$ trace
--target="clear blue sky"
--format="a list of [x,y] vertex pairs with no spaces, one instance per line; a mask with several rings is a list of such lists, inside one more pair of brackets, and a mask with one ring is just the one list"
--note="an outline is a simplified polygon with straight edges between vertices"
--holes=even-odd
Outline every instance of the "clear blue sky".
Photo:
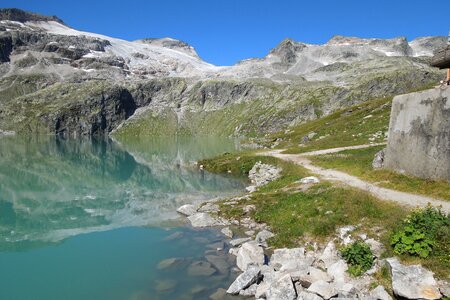
[[450,28],[449,4],[448,0],[374,0],[370,1],[358,0],[315,0],[311,1],[291,0],[171,0],[156,1],[112,0],[107,1],[91,0],[1,0],[0,7],[14,7],[48,15],[57,15],[73,28],[131,40],[147,37],[171,37],[182,40],[194,46],[203,59],[217,65],[230,65],[242,59],[253,57],[263,57],[282,40],[287,37],[310,43],[324,43],[334,35],[388,38],[402,36],[412,39],[419,36],[438,35],[447,35]]

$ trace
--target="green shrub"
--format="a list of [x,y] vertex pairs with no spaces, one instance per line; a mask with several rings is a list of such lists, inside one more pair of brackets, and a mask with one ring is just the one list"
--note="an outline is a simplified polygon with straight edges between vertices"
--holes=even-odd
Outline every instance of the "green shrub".
[[425,208],[415,210],[406,218],[394,232],[391,237],[391,244],[395,253],[398,254],[407,254],[426,258],[432,254],[441,255],[445,255],[449,241],[450,223],[450,215],[446,215],[440,208],[435,208],[429,205]]
[[356,277],[361,275],[371,268],[374,262],[374,256],[368,244],[360,241],[356,241],[341,249],[341,254],[344,259],[348,265],[348,272],[352,275]]

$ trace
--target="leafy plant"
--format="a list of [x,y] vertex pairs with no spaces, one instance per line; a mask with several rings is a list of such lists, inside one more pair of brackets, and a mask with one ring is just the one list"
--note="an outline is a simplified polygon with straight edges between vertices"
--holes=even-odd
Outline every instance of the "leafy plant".
[[356,241],[341,249],[341,254],[342,256],[349,266],[348,271],[351,275],[355,276],[360,276],[372,267],[374,262],[374,256],[368,244],[360,241]]
[[425,208],[415,210],[408,216],[394,232],[391,237],[391,244],[396,254],[408,254],[426,258],[433,253],[438,254],[445,254],[449,240],[450,222],[450,216],[442,212],[440,208],[436,208],[429,205]]

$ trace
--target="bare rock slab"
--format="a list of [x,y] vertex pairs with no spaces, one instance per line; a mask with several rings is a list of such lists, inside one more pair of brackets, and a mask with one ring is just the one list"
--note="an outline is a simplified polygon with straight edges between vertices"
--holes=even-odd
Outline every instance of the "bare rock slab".
[[439,290],[438,284],[434,277],[432,272],[418,265],[405,266],[400,263],[397,258],[390,258],[386,260],[391,270],[393,291],[396,296],[409,299],[423,299],[432,300],[441,298],[441,294]]
[[246,271],[250,266],[261,266],[265,263],[265,258],[263,248],[253,241],[242,244],[237,253],[236,258],[237,265],[242,271]]
[[286,274],[271,284],[269,288],[266,292],[266,299],[269,300],[293,300],[297,299],[297,296],[295,288],[291,278],[289,274]]
[[[235,295],[240,293],[240,291],[244,290],[249,287],[257,281],[259,276],[260,276],[260,269],[257,267],[252,266],[248,268],[245,272],[239,275],[236,279],[230,286],[226,292],[230,294],[235,294]],[[255,293],[256,291],[256,285],[255,287]]]

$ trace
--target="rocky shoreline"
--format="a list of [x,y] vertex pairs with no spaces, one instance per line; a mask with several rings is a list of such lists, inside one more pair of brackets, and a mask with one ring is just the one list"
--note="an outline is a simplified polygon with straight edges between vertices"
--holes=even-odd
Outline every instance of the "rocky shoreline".
[[[314,243],[295,248],[272,249],[266,241],[275,236],[266,224],[256,222],[249,217],[238,220],[234,219],[227,219],[218,216],[220,209],[217,198],[198,205],[183,205],[176,211],[187,217],[193,227],[222,227],[221,231],[228,240],[231,247],[228,253],[236,257],[236,266],[240,274],[227,290],[219,290],[209,298],[214,299],[223,299],[227,294],[252,297],[256,299],[281,300],[305,299],[312,300],[339,298],[354,298],[387,300],[393,298],[383,286],[375,284],[375,273],[386,267],[390,274],[393,295],[397,298],[412,299],[439,299],[450,296],[450,286],[448,282],[435,280],[432,272],[419,265],[404,266],[396,257],[382,259],[381,255],[384,251],[383,246],[380,242],[363,234],[352,236],[357,226],[340,227],[335,236],[324,245]],[[359,277],[353,277],[347,272],[348,266],[335,245],[347,245],[358,239],[369,245],[374,256],[374,263],[372,268]],[[248,193],[225,201],[223,205],[234,205],[249,198],[251,193],[255,191],[261,186],[278,178],[281,172],[281,168],[257,162],[249,173],[249,178],[252,183],[247,189]],[[299,181],[305,184],[316,184],[320,179],[309,177]],[[234,239],[233,226],[246,234]],[[244,206],[244,211],[248,212],[256,208],[252,205]]]

